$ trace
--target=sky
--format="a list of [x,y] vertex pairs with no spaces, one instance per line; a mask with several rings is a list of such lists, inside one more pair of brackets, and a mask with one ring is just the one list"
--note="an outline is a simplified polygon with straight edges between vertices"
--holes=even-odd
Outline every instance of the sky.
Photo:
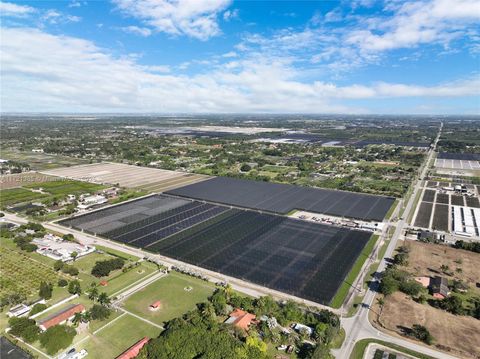
[[1,79],[0,109],[3,113],[20,112],[100,113],[279,113],[418,114],[480,114],[480,0],[414,0],[263,1],[205,0],[67,0],[63,1],[1,1],[0,63]]

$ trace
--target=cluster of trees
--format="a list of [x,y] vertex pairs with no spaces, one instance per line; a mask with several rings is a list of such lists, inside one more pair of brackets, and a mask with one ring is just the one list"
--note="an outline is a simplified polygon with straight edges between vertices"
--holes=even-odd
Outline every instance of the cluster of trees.
[[122,269],[125,263],[125,261],[121,258],[113,258],[113,259],[101,261],[97,261],[92,269],[91,274],[95,276],[95,277],[99,277],[108,276],[112,270]]
[[423,286],[412,278],[409,273],[398,268],[399,266],[408,264],[409,250],[407,247],[403,246],[398,249],[398,253],[393,257],[393,262],[385,271],[382,276],[381,282],[378,290],[385,296],[390,295],[399,290],[404,293],[422,302],[426,301],[426,298]]
[[407,330],[407,335],[411,336],[427,344],[427,345],[431,345],[433,342],[433,337],[430,333],[428,329],[424,326],[418,324],[414,324],[411,329]]
[[29,343],[33,343],[38,339],[40,331],[39,327],[36,324],[35,320],[22,317],[23,318],[12,317],[14,318],[9,319],[9,323],[10,329],[9,333],[14,336],[22,338],[25,342]]
[[462,249],[478,253],[480,253],[480,242],[465,242],[461,240],[455,242],[454,247],[458,249]]
[[39,335],[40,343],[49,355],[53,355],[62,349],[65,349],[71,345],[76,334],[76,330],[70,326],[62,325],[56,325],[49,328],[44,332]]
[[[53,267],[56,272],[61,271],[66,274],[68,274],[72,276],[76,276],[79,274],[79,270],[75,266],[66,264],[66,263],[61,260],[57,260],[56,262],[55,260]],[[76,258],[77,254],[76,252],[72,252],[72,258]]]
[[[340,321],[337,315],[327,310],[321,310],[317,312],[309,312],[292,301],[280,304],[269,296],[255,299],[240,296],[234,293],[230,286],[216,290],[206,303],[199,304],[196,310],[189,312],[181,318],[177,318],[169,322],[159,337],[150,341],[141,352],[139,358],[174,359],[200,357],[210,358],[243,359],[256,358],[260,359],[267,358],[267,341],[275,345],[286,344],[293,344],[300,348],[299,358],[311,359],[330,358],[329,345],[338,334],[340,330]],[[256,327],[251,327],[248,333],[233,326],[222,323],[217,317],[224,317],[234,306],[255,314],[258,318],[265,315],[271,318],[275,318],[280,325],[287,326],[293,322],[299,322],[309,326],[315,331],[310,339],[308,333],[298,333],[285,334],[277,328],[270,328],[266,322],[262,322]],[[309,345],[304,343],[305,338],[318,342],[316,346]]]

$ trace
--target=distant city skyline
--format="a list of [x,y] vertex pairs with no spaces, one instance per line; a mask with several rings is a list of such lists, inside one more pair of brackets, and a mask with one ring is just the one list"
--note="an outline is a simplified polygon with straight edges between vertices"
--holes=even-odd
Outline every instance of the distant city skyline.
[[73,1],[0,1],[1,27],[0,50],[2,112],[117,113],[276,113],[415,114],[480,114],[480,33],[478,25],[480,18],[480,0],[440,0],[406,1],[389,0],[289,1],[174,0]]

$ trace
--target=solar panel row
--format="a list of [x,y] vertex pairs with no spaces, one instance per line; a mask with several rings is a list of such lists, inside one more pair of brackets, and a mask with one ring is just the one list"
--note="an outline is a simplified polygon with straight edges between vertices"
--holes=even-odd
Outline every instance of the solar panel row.
[[297,209],[338,216],[368,220],[382,221],[394,201],[394,198],[341,191],[304,187],[292,185],[254,181],[222,177],[217,177],[202,182],[175,189],[166,193],[178,196],[198,199],[246,208],[251,208],[276,213],[284,214]]

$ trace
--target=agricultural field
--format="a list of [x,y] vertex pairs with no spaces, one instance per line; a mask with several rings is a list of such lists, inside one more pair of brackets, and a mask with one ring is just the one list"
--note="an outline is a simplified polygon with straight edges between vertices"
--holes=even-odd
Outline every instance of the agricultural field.
[[16,293],[20,293],[26,296],[30,299],[36,299],[41,281],[47,281],[55,283],[61,278],[61,275],[54,271],[52,266],[37,260],[30,255],[22,251],[18,250],[10,239],[0,238],[0,296]]
[[429,225],[432,212],[433,204],[429,202],[421,202],[419,207],[418,210],[414,225],[418,227],[427,228],[429,228]]
[[[8,188],[0,190],[1,206],[3,208],[10,206],[34,201],[41,202],[48,202],[57,199],[63,199],[69,194],[78,195],[88,193],[93,193],[105,188],[105,186],[86,182],[67,180],[57,177],[48,177],[43,175],[44,182],[34,182],[32,183],[28,181],[21,182],[22,187]],[[28,177],[20,177],[20,179],[24,179]],[[37,178],[36,176],[32,178]]]
[[[196,304],[206,302],[208,297],[212,295],[215,287],[212,283],[207,282],[172,271],[164,277],[159,279],[137,292],[130,296],[123,302],[122,307],[128,311],[140,316],[160,325],[164,325],[167,321],[180,316],[190,310],[194,309]],[[149,305],[157,301],[161,301],[161,306],[157,311],[150,310]]]
[[93,164],[62,168],[47,171],[43,171],[43,173],[50,175],[97,183],[107,184],[130,188],[139,188],[151,192],[160,192],[204,180],[209,177],[202,175],[197,175],[181,172],[172,171],[114,163],[97,163]]
[[9,148],[2,148],[2,159],[27,163],[29,164],[31,169],[37,171],[52,169],[62,167],[71,166],[88,163],[90,161],[83,159],[75,158],[58,154],[52,154],[31,152],[23,151],[13,150]]
[[57,180],[58,178],[53,176],[49,176],[35,172],[24,172],[24,173],[4,175],[0,175],[0,190],[5,190],[5,189],[21,187],[33,183],[37,183]]
[[189,200],[156,195],[121,205],[112,207],[74,218],[62,221],[61,224],[83,230],[97,233],[107,238],[174,258],[284,292],[322,303],[329,303],[335,294],[371,236],[370,232],[359,231],[290,219],[286,217],[230,208]]
[[0,199],[1,199],[0,203],[1,209],[15,204],[34,201],[40,201],[45,199],[50,196],[47,194],[36,192],[23,188],[9,188],[11,189],[0,190]]

